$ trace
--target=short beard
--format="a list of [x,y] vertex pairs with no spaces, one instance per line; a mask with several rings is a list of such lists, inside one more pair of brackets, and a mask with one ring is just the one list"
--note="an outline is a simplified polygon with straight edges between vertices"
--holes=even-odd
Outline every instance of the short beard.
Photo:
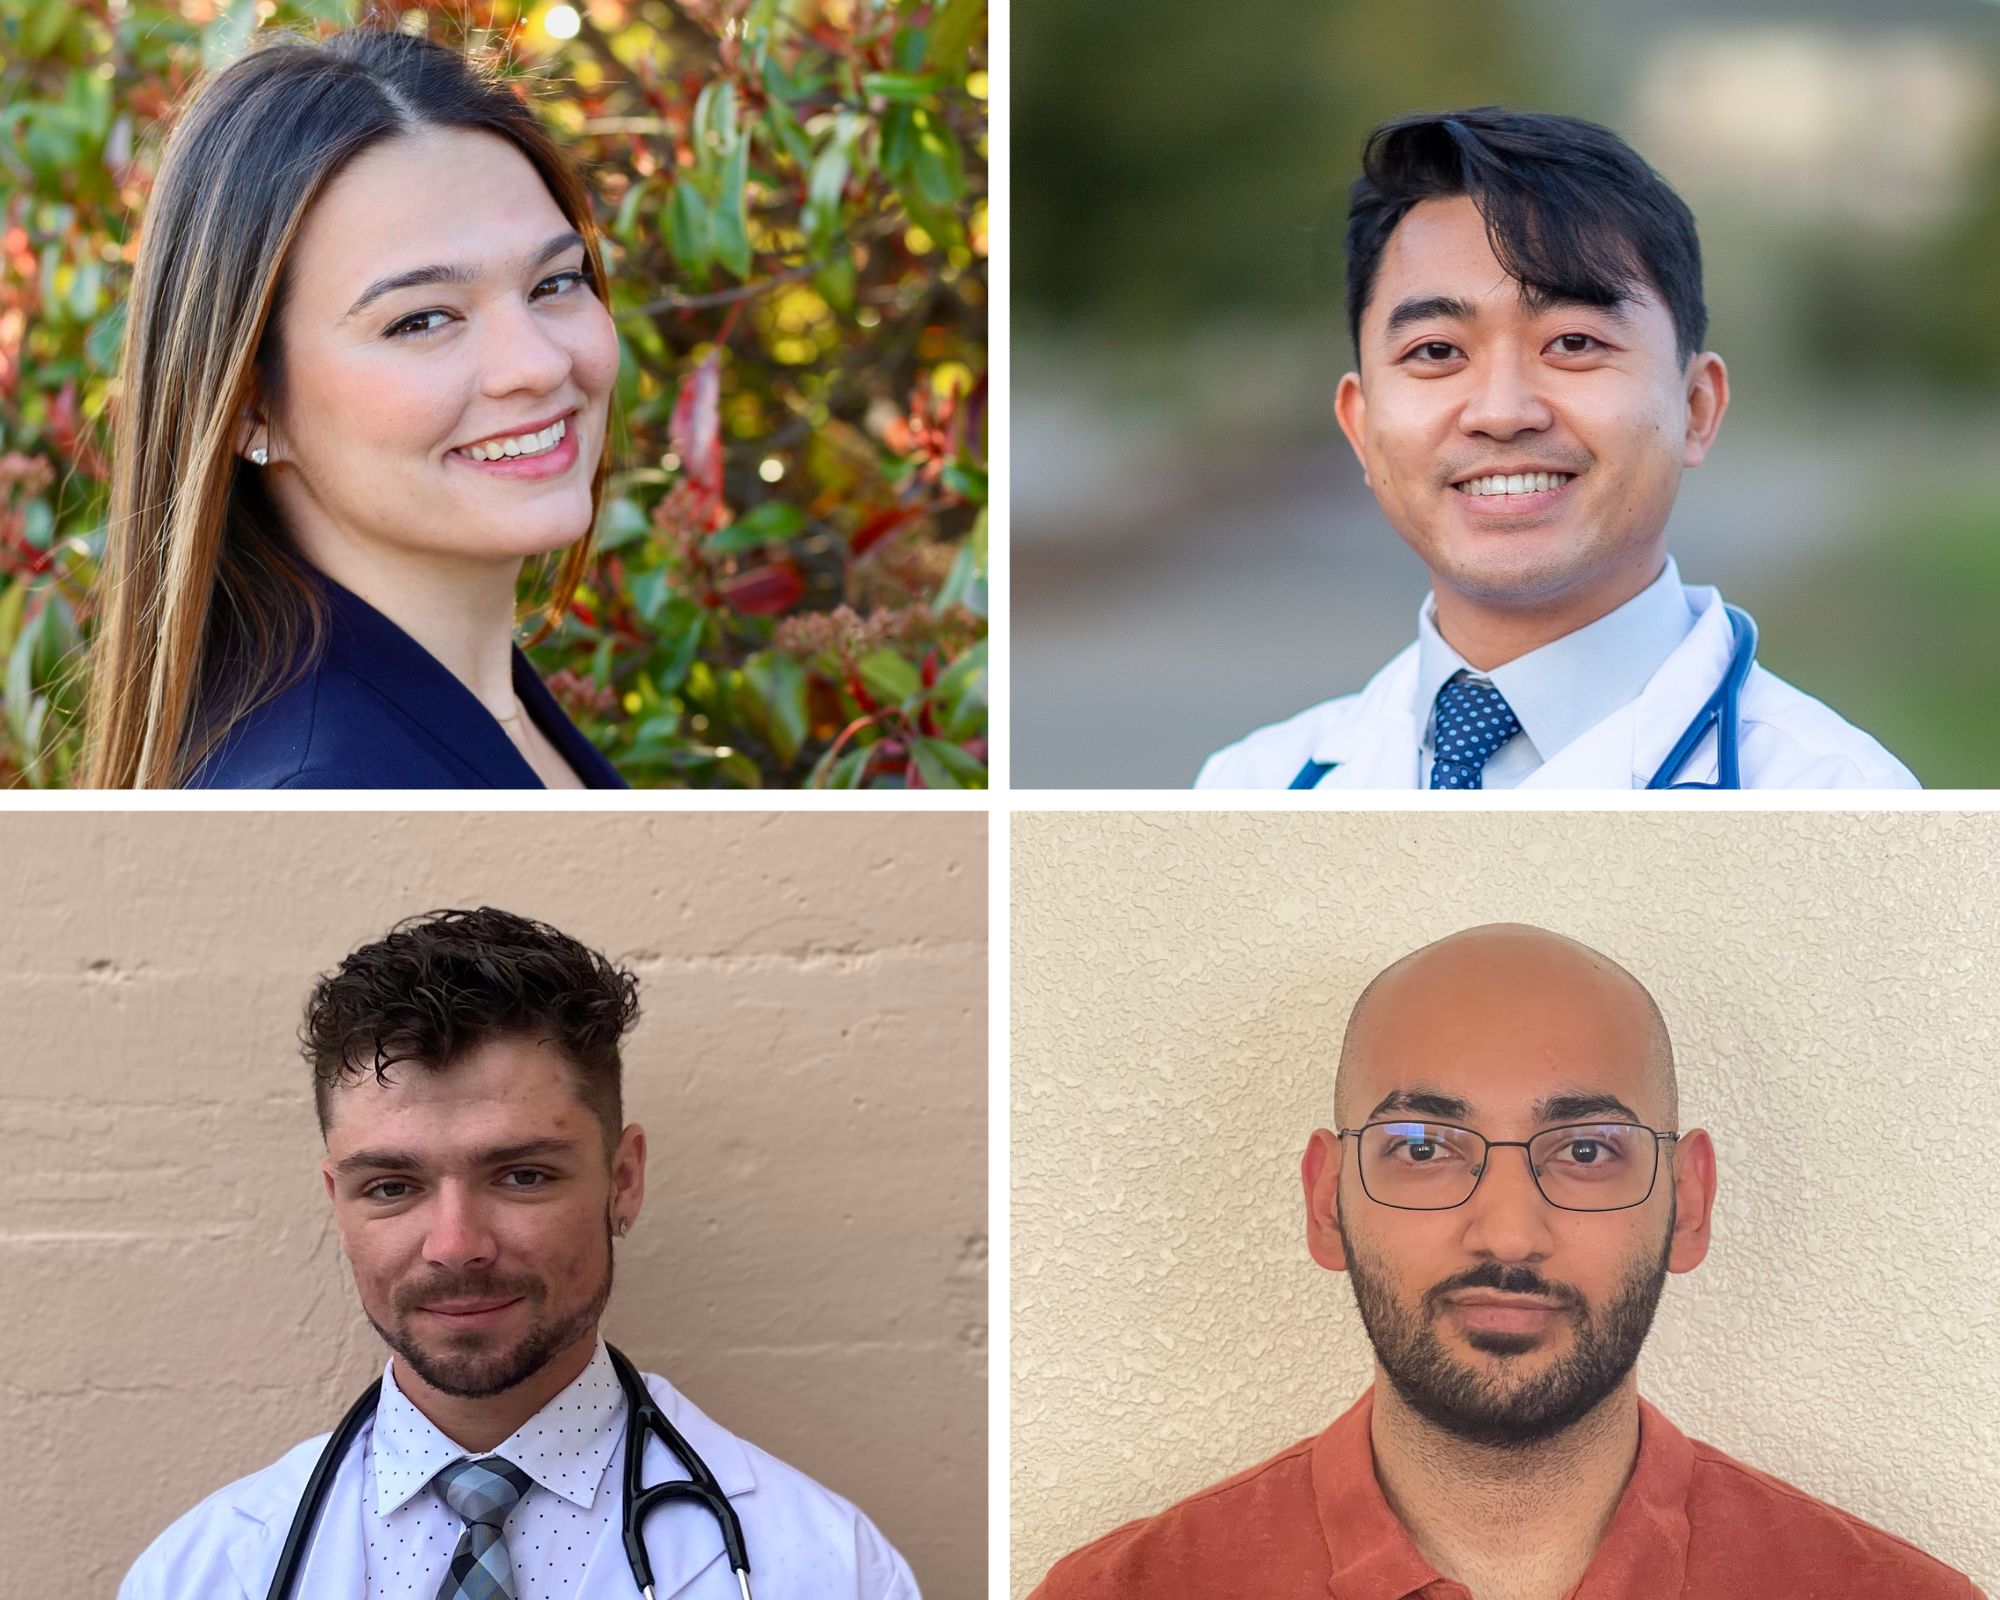
[[506,1281],[468,1277],[433,1280],[393,1297],[397,1323],[393,1333],[369,1315],[369,1321],[383,1341],[433,1390],[460,1399],[482,1399],[502,1394],[527,1381],[563,1351],[571,1347],[599,1321],[611,1295],[615,1268],[611,1227],[608,1212],[605,1221],[606,1268],[599,1288],[587,1302],[560,1320],[536,1320],[512,1347],[498,1350],[485,1348],[486,1336],[476,1331],[447,1336],[454,1348],[438,1352],[424,1350],[408,1332],[407,1318],[424,1304],[444,1299],[526,1298],[533,1304],[547,1300],[547,1288],[538,1280]]
[[[1343,1224],[1339,1227],[1358,1309],[1378,1360],[1399,1397],[1424,1419],[1460,1440],[1487,1448],[1523,1450],[1558,1436],[1587,1416],[1623,1383],[1637,1361],[1666,1281],[1673,1231],[1671,1210],[1666,1241],[1656,1258],[1635,1265],[1601,1317],[1571,1286],[1554,1283],[1525,1268],[1506,1268],[1492,1261],[1433,1286],[1413,1314],[1396,1298],[1385,1272],[1356,1249]],[[1557,1302],[1571,1317],[1573,1346],[1538,1377],[1512,1386],[1498,1383],[1455,1360],[1434,1329],[1446,1296],[1478,1287],[1502,1293],[1539,1295]],[[1524,1354],[1538,1343],[1527,1335],[1483,1333],[1468,1336],[1474,1348],[1503,1358]]]

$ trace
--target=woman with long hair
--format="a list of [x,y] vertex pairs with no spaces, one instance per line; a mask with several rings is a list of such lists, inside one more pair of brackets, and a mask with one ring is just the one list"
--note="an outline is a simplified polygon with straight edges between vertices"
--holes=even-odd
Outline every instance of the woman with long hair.
[[505,84],[455,51],[390,29],[362,28],[319,42],[279,34],[206,82],[171,135],[142,227],[113,419],[113,487],[87,714],[87,780],[114,787],[619,787],[622,780],[561,710],[514,641],[523,564],[544,569],[546,621],[561,617],[584,569],[605,479],[618,350],[588,196],[528,107]]

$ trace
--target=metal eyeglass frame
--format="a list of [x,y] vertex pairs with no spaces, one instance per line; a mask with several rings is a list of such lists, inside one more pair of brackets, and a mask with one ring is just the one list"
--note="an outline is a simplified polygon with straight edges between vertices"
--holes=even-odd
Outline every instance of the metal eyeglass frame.
[[[1541,1130],[1536,1139],[1578,1128],[1628,1128],[1649,1134],[1655,1139],[1655,1159],[1646,1192],[1639,1199],[1617,1207],[1570,1207],[1550,1199],[1528,1152],[1533,1141],[1492,1141],[1476,1131],[1459,1125],[1416,1118],[1383,1118],[1352,1129],[1338,1129],[1339,1138],[1356,1137],[1356,1171],[1366,1196],[1373,1203],[1392,1209],[1432,1212],[1458,1208],[1471,1200],[1490,1165],[1490,1152],[1497,1148],[1522,1148],[1530,1177],[1541,1198],[1553,1208],[1585,1214],[1605,1214],[1646,1204],[1658,1183],[1660,1143],[1675,1145],[1682,1135],[1676,1131],[1659,1131],[1638,1123],[1605,1121],[1568,1124]],[[1462,1133],[1480,1141],[1484,1149],[1472,1187],[1462,1199],[1447,1206],[1408,1206],[1380,1200],[1367,1187],[1359,1137],[1368,1129],[1377,1126],[1399,1126],[1413,1123]]]

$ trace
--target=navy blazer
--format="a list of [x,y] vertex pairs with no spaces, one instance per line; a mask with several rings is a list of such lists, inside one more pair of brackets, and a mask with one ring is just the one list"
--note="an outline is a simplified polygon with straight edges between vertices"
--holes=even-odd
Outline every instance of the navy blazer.
[[[234,725],[188,781],[189,788],[440,789],[546,787],[494,717],[454,675],[397,625],[344,587],[321,578],[331,619],[324,651],[300,679]],[[513,688],[526,712],[589,788],[628,788],[617,772],[565,714],[518,647],[513,652]]]

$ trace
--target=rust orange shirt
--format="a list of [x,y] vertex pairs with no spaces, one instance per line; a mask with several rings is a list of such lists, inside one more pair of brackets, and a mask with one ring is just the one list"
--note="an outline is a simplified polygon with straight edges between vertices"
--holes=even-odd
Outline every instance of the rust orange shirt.
[[[1465,1586],[1441,1576],[1424,1559],[1388,1506],[1373,1474],[1371,1390],[1325,1432],[1153,1516],[1123,1526],[1059,1561],[1029,1600],[1281,1600],[1473,1600]],[[1971,1581],[1909,1544],[1684,1435],[1643,1399],[1636,1465],[1592,1561],[1568,1600],[1981,1600]]]

